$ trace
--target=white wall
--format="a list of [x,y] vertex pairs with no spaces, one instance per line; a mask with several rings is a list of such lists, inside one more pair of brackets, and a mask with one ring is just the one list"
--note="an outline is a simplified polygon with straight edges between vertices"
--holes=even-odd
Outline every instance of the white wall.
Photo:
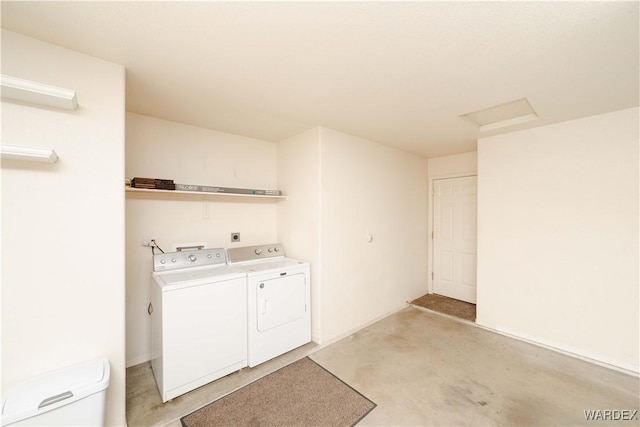
[[[142,195],[126,193],[126,227],[127,367],[150,360],[150,325],[147,310],[152,267],[152,254],[149,248],[142,246],[143,241],[155,239],[164,251],[170,251],[174,243],[206,242],[209,247],[231,247],[277,242],[277,203],[270,201],[224,201],[211,197],[205,200],[202,196],[174,196]],[[171,179],[178,183],[244,188],[276,189],[276,144],[259,140],[186,125],[134,114],[126,113],[126,178],[149,177]],[[241,232],[240,243],[232,243],[229,235],[233,232]]]
[[[429,197],[428,220],[428,235],[432,237],[433,227],[433,184],[434,180],[438,179],[477,175],[477,152],[470,152],[461,154],[432,158],[428,159],[428,166],[429,184],[428,191]],[[433,281],[431,273],[433,270],[433,239],[430,238],[428,242],[428,292],[433,294]]]
[[[312,333],[314,341],[325,344],[340,338],[406,305],[407,301],[426,293],[427,249],[427,160],[392,148],[322,127],[317,127],[278,143],[278,184],[289,198],[278,206],[278,234],[289,255],[310,261],[312,274]],[[367,240],[368,232],[373,237],[372,243]]]
[[320,270],[320,229],[321,225],[320,210],[321,195],[320,190],[320,128],[316,127],[301,134],[279,142],[277,146],[277,173],[278,187],[287,196],[287,200],[278,204],[278,240],[284,245],[287,256],[311,262],[311,292],[312,340],[320,343],[320,314],[321,300],[320,285],[321,281]]
[[[322,340],[332,340],[402,307],[408,301],[425,293],[427,270],[427,160],[405,152],[325,128],[321,128],[321,298]],[[368,232],[373,237],[372,243],[367,240]]]
[[478,324],[632,371],[639,372],[639,254],[638,250],[639,186],[639,108],[634,108],[543,127],[481,139],[478,152],[479,184],[478,227]]
[[473,175],[477,173],[477,151],[453,155],[445,156],[428,159],[428,171],[430,179],[437,178],[442,178],[465,175]]
[[122,181],[124,170],[124,122],[125,74],[123,67],[2,30],[2,73],[77,91],[79,107],[75,112],[2,101],[2,144],[49,147],[55,149],[60,159],[56,164],[39,164],[11,161],[2,161],[2,390],[35,375],[101,357],[108,357],[111,367],[111,376],[107,396],[107,424],[120,426],[125,424],[124,197]]

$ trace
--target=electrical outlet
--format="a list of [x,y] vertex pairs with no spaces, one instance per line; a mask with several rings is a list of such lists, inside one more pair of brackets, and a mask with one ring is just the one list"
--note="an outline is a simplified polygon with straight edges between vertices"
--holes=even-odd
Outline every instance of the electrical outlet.
[[231,242],[240,242],[240,233],[238,232],[234,233],[231,233]]

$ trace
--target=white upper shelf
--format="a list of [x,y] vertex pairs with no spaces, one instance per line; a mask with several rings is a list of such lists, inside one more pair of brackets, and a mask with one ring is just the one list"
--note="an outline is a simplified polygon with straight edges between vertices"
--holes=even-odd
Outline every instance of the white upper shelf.
[[246,194],[220,193],[195,191],[166,190],[154,189],[142,189],[125,186],[125,191],[131,194],[140,194],[164,196],[176,195],[198,197],[209,197],[213,199],[222,201],[226,200],[261,201],[274,201],[274,202],[286,200],[286,196]]
[[68,110],[73,110],[77,109],[78,105],[75,91],[9,76],[5,75],[1,75],[0,81],[2,98],[14,100],[38,105],[58,108]]
[[2,144],[0,147],[1,158],[9,160],[22,160],[35,162],[54,163],[59,159],[54,149],[34,147],[16,146]]

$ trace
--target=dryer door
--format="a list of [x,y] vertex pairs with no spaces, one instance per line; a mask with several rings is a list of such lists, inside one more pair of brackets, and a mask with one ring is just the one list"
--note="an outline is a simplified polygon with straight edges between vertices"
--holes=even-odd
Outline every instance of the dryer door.
[[256,284],[257,300],[257,327],[258,331],[263,332],[268,330],[296,320],[304,316],[308,308],[306,305],[306,278],[304,274],[299,273],[261,281]]

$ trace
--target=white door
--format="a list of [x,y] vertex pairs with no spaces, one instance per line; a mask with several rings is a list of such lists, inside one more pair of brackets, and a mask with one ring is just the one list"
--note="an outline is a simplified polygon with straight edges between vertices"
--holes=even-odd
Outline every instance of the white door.
[[476,303],[476,248],[477,196],[477,176],[434,180],[434,207],[433,242],[434,258],[433,285],[434,293],[472,303]]

